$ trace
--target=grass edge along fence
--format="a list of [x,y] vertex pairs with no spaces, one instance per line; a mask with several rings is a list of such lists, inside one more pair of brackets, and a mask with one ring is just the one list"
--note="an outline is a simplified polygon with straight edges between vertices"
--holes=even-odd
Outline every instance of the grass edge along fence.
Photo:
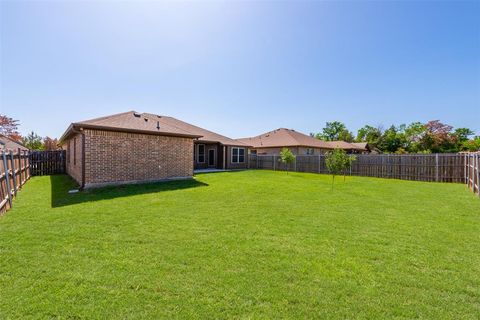
[[0,215],[2,215],[12,207],[13,198],[16,197],[17,193],[30,178],[30,170],[29,151],[19,149],[15,152],[12,150],[2,150],[0,154],[1,155],[0,162]]
[[[407,154],[403,155],[391,154],[356,154],[356,161],[354,161],[346,174],[350,175],[420,181],[433,182],[444,182],[467,183],[466,162],[473,154]],[[325,155],[297,155],[294,164],[290,166],[289,170],[301,172],[322,173],[327,174],[329,173],[325,164]],[[249,160],[249,167],[253,169],[287,170],[284,164],[278,161],[279,155],[250,155]]]
[[465,154],[465,181],[470,190],[475,193],[480,197],[480,153],[475,153]]
[[13,205],[13,200],[23,185],[29,180],[31,176],[42,175],[61,174],[66,172],[66,151],[62,150],[48,151],[30,151],[18,149],[17,151],[9,150],[2,150],[0,153],[0,216],[9,210]]

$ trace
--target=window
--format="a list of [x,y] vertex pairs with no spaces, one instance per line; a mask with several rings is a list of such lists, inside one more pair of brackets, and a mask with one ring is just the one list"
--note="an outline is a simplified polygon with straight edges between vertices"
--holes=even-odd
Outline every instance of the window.
[[306,150],[306,154],[309,155],[314,155],[314,149],[312,148],[307,148]]
[[201,144],[197,145],[197,163],[205,163],[205,146],[204,144]]
[[75,166],[76,164],[76,138],[74,138],[73,149],[73,160]]
[[232,147],[232,158],[231,162],[234,163],[244,163],[245,161],[245,148]]

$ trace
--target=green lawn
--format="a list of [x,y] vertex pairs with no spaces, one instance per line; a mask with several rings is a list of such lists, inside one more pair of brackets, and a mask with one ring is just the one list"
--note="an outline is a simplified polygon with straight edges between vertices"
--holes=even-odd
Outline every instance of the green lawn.
[[331,177],[323,175],[261,171],[244,171],[197,175],[196,181],[188,181],[104,189],[75,194],[67,194],[73,183],[65,176],[37,177],[28,182],[18,196],[13,209],[0,219],[0,319],[51,318],[99,319],[162,318],[283,318],[366,319],[379,318],[480,319],[480,200],[463,185],[415,182],[353,177],[344,182],[340,178],[332,192]]

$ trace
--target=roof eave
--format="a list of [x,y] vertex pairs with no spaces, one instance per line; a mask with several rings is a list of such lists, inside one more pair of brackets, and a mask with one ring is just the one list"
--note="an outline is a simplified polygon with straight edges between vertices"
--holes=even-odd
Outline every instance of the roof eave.
[[75,130],[89,129],[98,130],[102,130],[116,132],[124,132],[145,134],[154,135],[167,136],[182,137],[196,139],[203,137],[201,135],[189,134],[178,133],[164,132],[160,131],[158,132],[147,130],[136,129],[124,128],[120,128],[105,126],[87,124],[79,123],[72,123],[67,129],[60,139],[59,142],[60,145],[63,140],[67,139],[70,134]]
[[226,143],[216,140],[206,140],[199,138],[201,139],[197,140],[198,142],[207,143],[216,143],[227,146],[236,146],[243,147],[252,148],[253,146],[242,143],[237,142],[233,143]]

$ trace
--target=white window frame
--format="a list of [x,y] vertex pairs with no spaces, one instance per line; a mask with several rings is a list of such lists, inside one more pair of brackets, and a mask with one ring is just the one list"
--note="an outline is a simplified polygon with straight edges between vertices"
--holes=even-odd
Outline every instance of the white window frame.
[[[205,163],[205,157],[206,159],[205,154],[206,148],[205,144],[198,144],[196,145],[197,151],[197,160],[196,158],[197,163],[203,163],[201,164]],[[203,146],[203,161],[198,160],[200,159],[199,146]]]
[[306,148],[306,155],[314,155],[315,151],[314,153],[314,148]]
[[[245,148],[241,147],[232,147],[231,152],[231,163],[234,164],[238,164],[245,163],[245,156],[246,158],[245,152]],[[234,150],[237,149],[237,161],[234,161]],[[240,150],[243,150],[243,161],[240,161]]]

